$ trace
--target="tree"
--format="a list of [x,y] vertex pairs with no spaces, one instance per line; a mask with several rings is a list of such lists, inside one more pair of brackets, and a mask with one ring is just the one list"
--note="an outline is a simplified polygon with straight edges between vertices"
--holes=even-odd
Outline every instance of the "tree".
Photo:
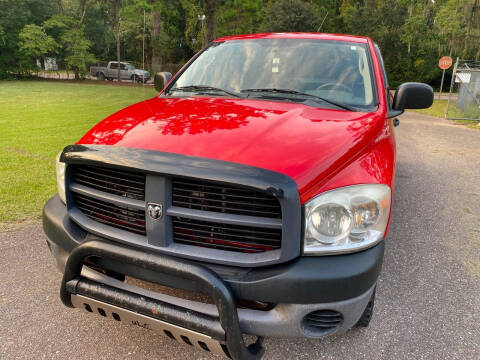
[[24,26],[30,24],[41,25],[42,22],[53,14],[56,11],[52,5],[52,0],[36,1],[38,0],[0,0],[0,27],[3,29],[0,41],[0,79],[10,77],[23,72],[24,61],[22,61],[24,56],[20,51],[19,47],[20,43],[19,39],[19,35]]
[[269,1],[264,12],[264,20],[262,26],[263,31],[276,32],[284,32],[291,31],[295,32],[308,31],[314,32],[321,22],[321,18],[316,12],[313,6],[308,2],[297,0],[278,0],[274,1]]
[[85,38],[83,27],[76,27],[65,31],[61,37],[61,42],[65,49],[67,54],[65,60],[67,67],[73,70],[75,75],[75,79],[79,79],[84,78],[86,71],[88,65],[95,62],[95,57],[89,51],[91,46],[91,42]]
[[151,42],[152,54],[151,67],[153,72],[155,73],[161,70],[162,61],[161,50],[161,30],[162,26],[161,9],[161,1],[154,1],[152,15],[152,31]]
[[41,0],[0,0],[0,79],[21,73],[33,65],[36,52],[44,40],[36,27],[36,35],[41,40],[30,42],[39,47],[26,50],[19,36],[26,24],[40,27],[61,46],[54,50],[59,66],[66,66],[67,55],[71,58],[61,39],[66,30],[79,29],[83,39],[91,42],[87,52],[104,61],[115,59],[141,62],[145,60],[154,72],[163,70],[168,63],[182,64],[204,45],[218,36],[267,31],[317,31],[370,36],[381,48],[392,86],[407,81],[439,82],[441,73],[436,64],[439,56],[450,54],[454,57],[480,59],[480,0],[228,0]]
[[42,27],[32,24],[28,25],[25,25],[19,34],[19,40],[20,38],[19,47],[21,52],[24,57],[26,65],[32,70],[35,66],[37,59],[39,59],[43,66],[44,57],[53,53],[58,46],[55,40],[51,36],[47,35]]
[[6,43],[6,35],[1,25],[0,28],[0,46],[4,46]]
[[242,34],[253,33],[258,31],[259,25],[262,21],[263,0],[228,0],[218,11],[218,19],[217,36],[235,35]]

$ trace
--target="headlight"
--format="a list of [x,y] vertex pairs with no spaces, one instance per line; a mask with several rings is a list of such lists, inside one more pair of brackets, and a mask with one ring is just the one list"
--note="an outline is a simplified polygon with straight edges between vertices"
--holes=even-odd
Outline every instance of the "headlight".
[[60,157],[62,153],[61,151],[57,156],[56,159],[56,173],[57,183],[58,193],[60,198],[64,204],[66,204],[66,200],[65,181],[65,174],[66,164],[62,162],[60,162]]
[[370,247],[382,239],[387,225],[390,211],[391,195],[390,187],[379,184],[365,184],[352,186],[329,191],[318,196],[306,203],[305,209],[304,255],[315,255],[341,253],[358,251]]

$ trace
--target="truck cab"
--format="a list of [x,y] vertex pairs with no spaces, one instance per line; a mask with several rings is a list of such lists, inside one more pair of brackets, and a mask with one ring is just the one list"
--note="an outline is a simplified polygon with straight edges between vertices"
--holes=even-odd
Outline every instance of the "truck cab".
[[[391,99],[380,51],[369,37],[308,33],[231,36],[217,39],[194,56],[175,76],[160,73],[165,82],[158,96],[126,108],[104,119],[75,143],[62,150],[57,157],[58,193],[44,207],[43,221],[49,247],[63,276],[60,295],[65,305],[151,329],[187,345],[235,359],[257,359],[263,356],[263,337],[304,337],[317,339],[358,326],[368,326],[373,313],[376,285],[381,269],[393,204],[395,168],[394,118],[408,108],[426,108],[433,103],[433,89],[426,84],[403,83]],[[127,277],[195,294],[195,299],[169,295],[127,282]],[[256,342],[245,344],[243,334],[256,335]]]
[[127,62],[109,61],[106,67],[102,67],[96,66],[90,67],[90,73],[95,76],[100,80],[112,80],[118,77],[118,70],[120,67],[120,80],[130,80],[134,82],[147,82],[150,78],[150,74],[148,71],[140,69],[136,69],[135,66]]

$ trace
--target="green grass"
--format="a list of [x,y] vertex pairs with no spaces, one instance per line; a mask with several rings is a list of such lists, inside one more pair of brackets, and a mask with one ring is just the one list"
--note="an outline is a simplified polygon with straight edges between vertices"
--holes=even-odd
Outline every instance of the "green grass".
[[[433,104],[430,108],[426,109],[413,110],[413,111],[429,115],[438,117],[445,118],[445,113],[448,101],[449,100],[434,100]],[[449,112],[449,118],[462,118],[478,116],[480,115],[471,113],[467,114],[464,113],[456,107],[456,101],[452,100],[450,103]],[[479,129],[479,122],[474,120],[454,120],[456,123],[466,125],[469,127]]]
[[[435,99],[433,104],[430,108],[426,109],[413,110],[417,112],[433,116],[440,117],[444,118],[448,100],[437,100]],[[457,109],[455,105],[455,101],[451,101],[449,111],[449,117],[455,117],[457,118],[464,117],[464,115],[461,111]]]
[[43,204],[51,196],[56,193],[55,170],[55,156],[65,146],[74,143],[92,126],[110,114],[130,104],[152,97],[156,94],[155,89],[129,86],[110,86],[91,83],[80,83],[57,81],[20,81],[0,82],[0,230],[7,228],[12,224],[39,218]]

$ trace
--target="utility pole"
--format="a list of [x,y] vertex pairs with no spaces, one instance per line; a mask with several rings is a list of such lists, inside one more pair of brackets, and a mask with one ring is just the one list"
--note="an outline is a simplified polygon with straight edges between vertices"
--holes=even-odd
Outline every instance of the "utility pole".
[[204,28],[204,23],[206,19],[206,15],[204,14],[200,15],[197,15],[197,20],[201,22],[201,27],[203,36],[202,37],[202,48],[205,47],[206,41],[206,36]]
[[457,56],[456,62],[454,66],[451,81],[449,95],[446,109],[445,113],[445,117],[447,120],[450,105],[451,97],[452,90],[456,75],[456,73],[459,61],[459,59]]
[[120,32],[119,25],[120,27],[119,21],[120,23],[119,14],[119,5],[120,0],[116,0],[114,1],[115,21],[115,33],[117,52],[117,79],[119,83],[120,81],[120,57],[121,59],[120,52]]
[[[142,47],[142,69],[145,70],[145,15],[146,17],[144,8],[143,15],[143,28]],[[142,87],[144,87],[145,83],[145,76],[143,75],[142,83]]]

